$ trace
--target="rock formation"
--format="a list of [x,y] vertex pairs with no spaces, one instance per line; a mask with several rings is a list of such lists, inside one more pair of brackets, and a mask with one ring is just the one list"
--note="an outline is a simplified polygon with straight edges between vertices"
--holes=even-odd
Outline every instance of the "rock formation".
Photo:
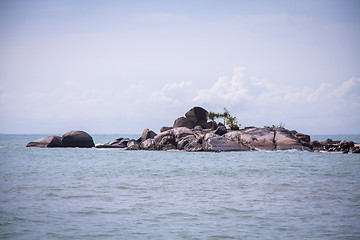
[[[238,130],[230,130],[220,123],[216,130],[211,130],[212,123],[207,122],[207,111],[200,107],[194,107],[187,112],[185,116],[177,118],[174,123],[173,127],[162,127],[159,134],[149,129],[144,129],[139,139],[119,138],[103,144],[96,145],[96,148],[122,148],[128,150],[160,150],[164,151],[169,150],[200,151],[220,152],[227,151],[265,151],[288,150],[313,151],[334,151],[348,153],[360,153],[359,145],[351,141],[334,141],[330,139],[323,141],[311,141],[310,136],[296,131],[290,131],[282,127],[272,128],[243,127]],[[93,139],[90,135],[82,131],[70,131],[61,137],[55,136],[44,137],[28,143],[26,147],[94,147]]]
[[45,137],[29,142],[26,147],[71,147],[90,148],[95,146],[92,137],[87,133],[83,131],[72,131],[65,133],[62,137],[56,136],[49,136]]

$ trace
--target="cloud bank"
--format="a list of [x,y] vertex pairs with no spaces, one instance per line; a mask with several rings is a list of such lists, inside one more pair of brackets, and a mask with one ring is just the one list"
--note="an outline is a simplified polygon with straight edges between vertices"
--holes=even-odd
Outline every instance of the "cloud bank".
[[[11,117],[17,121],[38,123],[43,131],[62,131],[75,128],[89,128],[96,132],[103,133],[119,132],[134,133],[146,127],[151,127],[156,130],[163,125],[172,125],[174,119],[182,114],[191,107],[196,105],[205,107],[209,110],[220,111],[225,107],[244,125],[262,126],[283,123],[288,127],[310,133],[321,133],[330,127],[334,128],[332,133],[359,132],[360,128],[348,130],[347,126],[354,126],[360,119],[360,77],[353,77],[337,85],[325,83],[315,86],[306,86],[298,88],[288,84],[276,84],[267,79],[258,78],[249,74],[245,67],[234,67],[231,76],[223,76],[208,82],[207,86],[196,88],[192,81],[171,82],[159,87],[159,91],[150,82],[142,81],[111,90],[111,86],[98,92],[92,84],[86,85],[71,81],[67,81],[62,85],[47,91],[25,91],[8,92],[4,87],[0,85],[0,98],[1,116]],[[63,126],[59,130],[58,125]]]

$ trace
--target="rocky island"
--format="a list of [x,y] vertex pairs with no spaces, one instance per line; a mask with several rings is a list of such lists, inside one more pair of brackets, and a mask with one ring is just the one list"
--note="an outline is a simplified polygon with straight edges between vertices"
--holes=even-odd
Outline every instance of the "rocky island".
[[235,131],[227,128],[221,123],[216,123],[214,126],[214,121],[208,121],[209,114],[203,107],[194,107],[188,111],[185,115],[176,119],[172,127],[161,127],[159,135],[149,129],[144,129],[139,139],[119,138],[104,144],[95,145],[91,136],[85,132],[81,131],[71,131],[61,136],[50,136],[38,139],[27,144],[27,147],[73,147],[122,148],[128,150],[181,150],[193,152],[202,151],[214,152],[235,151],[265,151],[288,150],[311,151],[328,151],[348,153],[360,153],[359,145],[351,141],[335,141],[328,139],[325,141],[311,141],[310,136],[293,130],[289,130],[283,127],[266,127],[262,128],[254,127],[237,127]]

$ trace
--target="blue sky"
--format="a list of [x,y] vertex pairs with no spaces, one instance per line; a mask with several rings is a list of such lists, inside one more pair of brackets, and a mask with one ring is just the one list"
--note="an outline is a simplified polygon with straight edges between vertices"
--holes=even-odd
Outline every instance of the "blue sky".
[[174,120],[193,106],[202,106],[209,110],[220,111],[226,106],[242,125],[262,126],[283,123],[288,128],[311,134],[332,133],[360,133],[360,1],[354,1],[21,1],[0,1],[0,133],[61,133],[74,129],[80,129],[92,133],[140,133],[146,126],[157,132],[161,126],[171,126]]

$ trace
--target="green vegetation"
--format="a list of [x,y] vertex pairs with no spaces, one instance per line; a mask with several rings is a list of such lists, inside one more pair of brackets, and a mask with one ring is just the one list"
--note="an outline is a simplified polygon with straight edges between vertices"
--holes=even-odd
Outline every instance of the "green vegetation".
[[268,128],[268,129],[272,130],[276,128],[285,128],[285,124],[281,122],[280,124],[276,125],[273,124],[272,126],[266,125],[265,124],[264,128]]
[[239,130],[239,126],[237,122],[236,117],[233,117],[229,115],[227,118],[226,122],[227,126],[229,126],[231,130]]
[[238,119],[237,118],[230,115],[229,111],[225,108],[223,113],[219,113],[211,112],[213,111],[208,112],[207,117],[212,123],[212,127],[213,131],[216,123],[215,120],[215,119],[219,118],[223,118],[224,122],[224,125],[229,127],[232,130],[238,130],[240,125],[240,123],[239,125],[236,119]]

